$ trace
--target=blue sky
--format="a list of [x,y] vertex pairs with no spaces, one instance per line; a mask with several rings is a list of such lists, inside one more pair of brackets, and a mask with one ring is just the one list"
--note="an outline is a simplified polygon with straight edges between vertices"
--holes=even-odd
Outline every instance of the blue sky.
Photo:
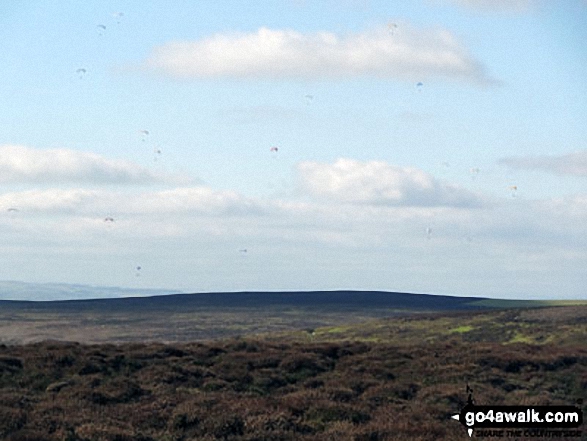
[[553,2],[534,0],[426,0],[406,2],[363,0],[270,0],[249,2],[57,1],[1,2],[0,19],[0,280],[187,291],[366,289],[512,298],[585,298],[587,255],[587,50],[587,2],[580,0]]

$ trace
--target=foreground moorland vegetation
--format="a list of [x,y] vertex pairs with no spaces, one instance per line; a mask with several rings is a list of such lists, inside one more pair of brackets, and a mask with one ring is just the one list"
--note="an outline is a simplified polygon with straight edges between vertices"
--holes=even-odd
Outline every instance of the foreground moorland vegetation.
[[554,308],[431,315],[374,321],[355,326],[311,329],[278,336],[270,335],[214,341],[171,344],[138,343],[87,345],[59,342],[45,342],[13,346],[0,345],[0,439],[23,440],[211,440],[218,439],[253,440],[408,440],[469,439],[461,425],[449,418],[466,404],[466,384],[473,388],[476,403],[521,405],[574,404],[586,396],[587,386],[587,307],[562,307]]

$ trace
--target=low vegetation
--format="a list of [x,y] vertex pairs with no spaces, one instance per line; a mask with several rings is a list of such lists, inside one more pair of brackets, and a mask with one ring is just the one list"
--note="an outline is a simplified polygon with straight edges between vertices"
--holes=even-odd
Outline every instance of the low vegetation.
[[[587,319],[586,307],[535,309],[466,314],[459,313],[374,321],[357,326],[311,329],[288,334],[175,344],[135,343],[90,345],[48,341],[24,345],[0,345],[0,438],[11,441],[38,440],[96,441],[154,440],[412,440],[469,439],[462,425],[449,418],[465,405],[467,383],[473,390],[477,404],[576,404],[585,408],[581,400],[587,395],[587,348],[584,341]],[[431,338],[440,329],[439,338]]]

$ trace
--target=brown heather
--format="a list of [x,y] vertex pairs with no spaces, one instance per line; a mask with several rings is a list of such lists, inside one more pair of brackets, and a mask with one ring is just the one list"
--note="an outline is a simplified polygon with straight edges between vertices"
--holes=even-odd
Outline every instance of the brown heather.
[[[574,404],[587,395],[587,348],[578,342],[577,332],[584,332],[585,309],[554,308],[550,310],[521,312],[501,324],[507,327],[517,325],[508,342],[500,341],[503,336],[484,335],[471,324],[492,314],[431,316],[373,322],[360,329],[308,331],[294,335],[268,338],[258,337],[176,344],[138,343],[88,345],[73,343],[45,342],[15,346],[0,345],[0,439],[11,441],[36,440],[90,441],[289,440],[468,440],[464,427],[449,418],[466,404],[466,384],[472,387],[477,404],[516,405]],[[538,344],[534,339],[554,323],[562,326],[573,338]],[[435,341],[417,333],[448,317],[442,326],[449,330],[444,338]],[[401,335],[401,340],[394,340],[393,335]]]

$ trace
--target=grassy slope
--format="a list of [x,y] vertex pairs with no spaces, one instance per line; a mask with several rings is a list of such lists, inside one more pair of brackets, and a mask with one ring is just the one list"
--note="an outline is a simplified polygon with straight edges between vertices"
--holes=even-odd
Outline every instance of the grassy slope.
[[426,343],[434,344],[456,339],[458,342],[475,343],[484,342],[501,344],[524,343],[539,345],[551,344],[556,345],[585,345],[587,336],[587,305],[581,306],[507,309],[478,312],[458,312],[438,314],[429,314],[399,317],[389,319],[373,320],[346,326],[325,327],[275,335],[264,335],[268,339],[280,339],[285,337],[299,341],[314,341],[319,342],[349,340],[355,341],[388,343],[398,345],[410,345]]

